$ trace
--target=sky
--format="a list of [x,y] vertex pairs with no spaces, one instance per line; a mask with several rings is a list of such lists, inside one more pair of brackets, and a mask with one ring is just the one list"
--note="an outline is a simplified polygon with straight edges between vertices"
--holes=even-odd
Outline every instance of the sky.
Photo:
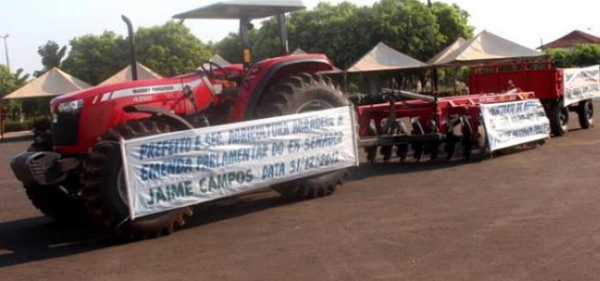
[[[27,74],[42,68],[41,59],[37,53],[37,48],[52,39],[61,45],[67,45],[72,38],[87,34],[100,34],[105,30],[111,30],[119,34],[126,35],[126,27],[120,17],[123,13],[133,21],[134,28],[161,25],[176,14],[216,2],[215,0],[87,0],[0,0],[0,37],[9,34],[7,40],[11,71],[22,67]],[[470,14],[469,24],[475,27],[475,33],[486,30],[530,48],[538,48],[542,42],[546,43],[559,38],[576,29],[600,36],[600,22],[597,15],[600,10],[600,2],[592,0],[551,1],[545,0],[437,0],[440,2],[455,3]],[[231,32],[237,32],[237,22],[229,20],[186,20],[185,25],[189,27],[196,36],[205,42],[220,40]],[[6,64],[4,42],[0,41],[0,64]],[[371,5],[377,0],[348,0],[359,5]],[[311,10],[320,0],[303,0],[304,4]],[[321,0],[325,2],[338,3],[343,0]]]

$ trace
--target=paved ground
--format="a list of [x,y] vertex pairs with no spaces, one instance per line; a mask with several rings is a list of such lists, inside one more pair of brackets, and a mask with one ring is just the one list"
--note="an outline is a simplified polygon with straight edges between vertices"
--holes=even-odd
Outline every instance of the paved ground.
[[[502,156],[489,161],[402,165],[396,164],[370,166],[366,164],[355,171],[348,183],[333,196],[301,203],[287,203],[272,192],[264,192],[220,203],[196,208],[196,215],[185,229],[165,238],[126,244],[120,244],[97,235],[93,228],[61,228],[40,215],[28,202],[22,189],[10,173],[7,164],[0,166],[0,280],[404,280],[553,280],[600,280],[600,172],[600,127],[590,130],[573,131],[566,137],[552,139],[543,147]],[[6,164],[10,155],[25,148],[26,142],[0,143],[0,159]]]

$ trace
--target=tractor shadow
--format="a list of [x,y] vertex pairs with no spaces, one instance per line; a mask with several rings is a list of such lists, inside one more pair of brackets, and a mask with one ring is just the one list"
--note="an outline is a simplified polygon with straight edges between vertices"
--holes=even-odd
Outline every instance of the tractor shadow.
[[505,157],[533,150],[539,147],[533,144],[527,144],[496,151],[492,154],[485,154],[480,151],[474,151],[470,159],[458,158],[448,160],[442,155],[435,161],[430,160],[427,154],[419,163],[413,159],[408,160],[402,164],[398,158],[392,158],[389,162],[385,163],[382,161],[382,157],[378,157],[374,163],[365,162],[365,156],[360,152],[360,166],[352,169],[348,181],[356,181],[363,180],[374,177],[390,175],[397,175],[447,169],[463,166],[474,165],[485,161],[489,161],[495,158]]
[[[61,225],[48,218],[42,216],[0,223],[0,268],[8,267],[27,263],[69,256],[137,242],[124,240],[106,235],[104,231],[98,227],[92,225],[80,226],[69,226]],[[268,209],[294,203],[285,199],[269,189],[229,198],[222,199],[198,205],[194,209],[196,215],[188,219],[185,226],[180,231],[211,224],[216,222],[246,215]]]
[[195,215],[190,218],[186,223],[184,229],[188,229],[210,224],[224,220],[240,217],[265,210],[291,204],[298,201],[288,200],[281,196],[277,193],[268,188],[266,189],[233,197],[229,197],[198,205],[194,207],[194,211]]
[[[48,218],[40,216],[41,217],[30,218],[0,223],[0,268],[18,265],[32,262],[69,256],[122,245],[131,242],[118,239],[105,235],[102,230],[94,226],[86,226],[70,227],[58,224]],[[244,216],[270,209],[293,204],[297,202],[286,199],[270,189],[266,189],[233,197],[226,198],[198,205],[194,207],[195,215],[189,219],[182,230],[205,226],[221,221]],[[378,163],[372,164],[364,162],[358,167],[352,169],[348,182],[356,181],[384,175],[394,174],[398,175],[433,170],[450,168],[478,163],[485,159],[479,154],[474,154],[469,161],[462,159],[430,161],[400,163],[396,160],[389,163],[382,163],[380,158]],[[519,148],[499,154],[493,157],[503,157],[526,150],[528,148]]]
[[110,246],[110,242],[105,238],[98,235],[99,231],[94,227],[88,226],[67,227],[54,222],[50,218],[43,217],[38,217],[0,223],[0,268],[17,265],[25,263],[72,255],[91,251]]

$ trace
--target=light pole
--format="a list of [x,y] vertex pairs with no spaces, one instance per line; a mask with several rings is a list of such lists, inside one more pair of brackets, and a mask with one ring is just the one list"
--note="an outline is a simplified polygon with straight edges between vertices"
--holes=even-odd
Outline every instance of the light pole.
[[7,39],[9,36],[9,34],[7,34],[3,36],[0,36],[4,41],[5,52],[6,62],[7,67],[10,74],[10,69],[9,56],[8,52]]

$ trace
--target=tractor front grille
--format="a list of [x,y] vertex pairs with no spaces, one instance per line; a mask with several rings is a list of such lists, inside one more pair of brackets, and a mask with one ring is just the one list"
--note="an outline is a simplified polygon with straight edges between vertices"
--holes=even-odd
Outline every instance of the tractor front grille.
[[52,123],[52,137],[54,146],[69,146],[76,145],[78,140],[80,113],[55,113],[56,115]]

